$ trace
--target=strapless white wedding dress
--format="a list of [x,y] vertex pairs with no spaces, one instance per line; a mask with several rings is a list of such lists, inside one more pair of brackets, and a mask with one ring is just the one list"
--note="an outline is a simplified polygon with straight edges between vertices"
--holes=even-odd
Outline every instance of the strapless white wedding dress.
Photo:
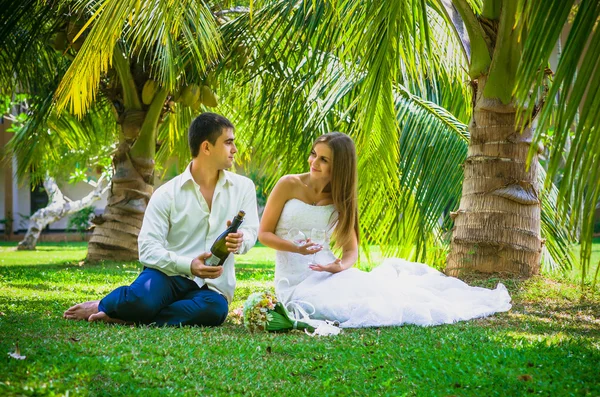
[[[450,277],[424,264],[412,262],[397,258],[389,258],[370,272],[366,272],[353,268],[336,274],[312,271],[308,266],[311,257],[288,252],[276,251],[275,287],[278,298],[291,310],[297,309],[315,319],[338,321],[341,327],[349,328],[411,324],[426,326],[452,323],[490,315],[499,312],[507,311],[511,308],[510,297],[504,285],[500,284],[493,290],[470,286],[458,279]],[[275,233],[286,240],[290,228],[298,228],[308,237],[312,228],[327,229],[330,237],[336,214],[333,205],[323,206],[312,206],[295,198],[285,203]],[[326,264],[334,261],[335,257],[326,242],[324,249],[316,255],[316,262]]]

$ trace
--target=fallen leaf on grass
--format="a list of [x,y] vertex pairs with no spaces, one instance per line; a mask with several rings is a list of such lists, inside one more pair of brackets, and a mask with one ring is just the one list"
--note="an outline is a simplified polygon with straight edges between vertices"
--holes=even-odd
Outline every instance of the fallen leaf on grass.
[[524,375],[520,375],[517,377],[519,380],[527,382],[528,381],[530,381],[534,378],[531,375],[527,374],[522,374]]
[[27,357],[20,354],[20,349],[17,342],[15,346],[15,352],[11,353],[8,353],[8,356],[18,360],[23,360]]

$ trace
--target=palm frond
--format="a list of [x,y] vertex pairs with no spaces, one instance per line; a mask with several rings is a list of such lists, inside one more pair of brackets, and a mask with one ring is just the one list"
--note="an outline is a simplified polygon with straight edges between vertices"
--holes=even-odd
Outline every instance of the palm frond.
[[21,128],[17,128],[14,135],[8,143],[5,155],[9,157],[15,156],[17,167],[17,175],[21,181],[25,176],[41,182],[47,172],[56,177],[66,177],[75,168],[75,164],[92,166],[94,159],[109,153],[116,139],[118,129],[108,103],[101,100],[96,102],[93,108],[81,119],[67,113],[60,115],[55,112],[52,100],[52,93],[35,102],[29,113],[29,119]]
[[[370,57],[379,45],[388,45],[394,59],[406,59],[406,73],[416,81],[418,76],[426,76],[429,71],[429,64],[425,62],[412,62],[422,49],[428,47],[429,34],[427,13],[428,9],[422,1],[387,2],[354,0],[341,0],[334,2],[327,0],[306,0],[296,2],[282,1],[273,1],[265,7],[254,12],[252,18],[248,15],[243,15],[225,26],[223,34],[228,42],[235,46],[252,31],[250,41],[259,44],[257,58],[281,62],[287,66],[294,63],[305,54],[312,54],[306,61],[312,69],[323,60],[319,59],[323,54],[331,54],[341,61],[345,68],[357,66],[357,59],[363,67],[371,63]],[[393,45],[378,41],[383,35],[394,40]],[[393,29],[396,34],[390,34],[384,29]]]
[[98,93],[101,76],[108,71],[112,63],[113,55],[117,41],[121,36],[126,19],[135,7],[135,0],[125,0],[123,1],[113,1],[97,2],[88,5],[87,2],[81,2],[78,11],[91,15],[92,23],[88,36],[64,76],[61,83],[58,87],[55,95],[58,113],[65,109],[78,116],[82,116],[91,105]]
[[141,55],[150,61],[150,75],[165,86],[169,92],[173,92],[182,85],[183,80],[188,83],[199,82],[205,71],[222,56],[223,43],[212,13],[203,1],[191,0],[174,2],[170,1],[152,0],[143,4],[136,15],[132,20],[133,25],[127,27],[125,36],[127,41],[132,43],[132,53]]
[[[450,211],[455,208],[460,197],[462,178],[462,170],[460,166],[466,157],[468,138],[468,129],[448,112],[435,104],[421,99],[399,85],[395,91],[395,100],[396,120],[398,131],[399,160],[397,167],[398,180],[393,184],[388,181],[385,174],[371,171],[370,180],[362,172],[359,176],[361,181],[360,196],[370,198],[361,202],[363,228],[372,241],[385,247],[384,252],[420,260],[424,260],[429,243],[435,241],[440,244],[443,232],[448,230],[450,219]],[[395,192],[394,197],[390,197],[390,191]]]
[[61,75],[68,65],[70,61],[52,48],[55,33],[64,23],[55,13],[63,11],[70,2],[54,8],[38,1],[29,0],[17,3],[4,0],[0,0],[0,19],[3,23],[0,27],[0,45],[2,49],[0,53],[0,92],[10,96],[17,92],[27,92],[33,95],[42,94],[46,91],[47,86],[57,79],[57,75]]
[[[565,223],[558,206],[558,190],[556,186],[552,184],[546,191],[542,198],[541,203],[542,207],[541,214],[541,234],[545,242],[543,249],[542,264],[542,268],[547,271],[554,271],[558,270],[565,271],[575,268],[577,262],[573,251],[576,241],[576,237],[570,227]],[[543,168],[539,167],[541,171],[540,176],[540,185],[543,185],[547,180],[547,176]]]
[[156,154],[156,163],[164,165],[168,163],[169,159],[176,158],[178,171],[182,171],[189,162],[190,157],[187,131],[192,121],[197,114],[192,108],[176,104],[173,112],[167,115],[164,121],[160,126],[157,138],[157,143],[159,147]]
[[203,0],[192,0],[175,2],[166,0],[151,0],[141,1],[133,0],[113,1],[105,0],[91,3],[81,2],[79,11],[91,16],[89,22],[89,32],[81,48],[63,79],[56,93],[57,110],[61,111],[66,108],[73,114],[80,116],[88,109],[98,92],[101,77],[108,71],[112,63],[116,43],[121,38],[132,44],[132,52],[129,56],[148,60],[151,76],[171,91],[182,85],[179,80],[183,73],[190,73],[195,77],[185,76],[187,82],[196,81],[203,75],[208,65],[215,62],[220,54],[221,40],[213,17]]
[[468,5],[473,9],[474,13],[478,15],[481,14],[483,8],[483,4],[485,0],[465,0]]
[[428,68],[427,73],[415,79],[406,72],[406,64],[410,61],[406,59],[399,59],[401,74],[400,84],[404,85],[414,94],[428,101],[433,102],[443,107],[464,123],[470,121],[471,113],[472,90],[468,83],[470,79],[467,72],[468,68],[468,57],[466,57],[458,38],[452,31],[452,27],[447,15],[439,9],[430,7],[427,11],[430,32],[430,50],[413,60],[417,62],[424,62]]
[[574,131],[570,149],[565,155],[564,174],[558,190],[558,204],[563,219],[568,219],[572,230],[577,230],[581,225],[581,244],[582,280],[585,279],[590,260],[594,209],[600,197],[600,136],[597,129],[600,122],[600,31],[596,26],[600,13],[600,2],[585,0],[574,6],[574,1],[549,0],[541,2],[531,2],[525,12],[523,32],[526,38],[522,63],[519,70],[519,80],[515,95],[525,107],[521,115],[525,123],[536,109],[537,102],[546,89],[544,75],[552,50],[569,18],[574,14],[571,29],[547,94],[549,101],[541,112],[534,140],[541,142],[547,130],[552,129],[551,137],[546,143],[550,151],[546,189],[559,170],[569,135]]

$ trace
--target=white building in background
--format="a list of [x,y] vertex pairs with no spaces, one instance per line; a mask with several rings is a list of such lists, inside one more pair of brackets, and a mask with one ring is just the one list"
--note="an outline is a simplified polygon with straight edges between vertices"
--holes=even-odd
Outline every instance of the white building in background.
[[[27,178],[19,184],[15,172],[16,166],[14,158],[11,162],[0,162],[0,240],[21,240],[28,227],[28,222],[27,218],[37,210],[46,206],[48,198],[46,193],[42,186],[33,187]],[[40,241],[51,239],[58,239],[63,240],[67,238],[79,240],[80,236],[76,233],[65,233],[68,223],[68,216],[48,226],[41,236]],[[71,184],[58,180],[58,185],[65,196],[72,200],[76,200],[82,198],[92,191],[93,187],[83,182]],[[1,151],[14,134],[5,131],[10,127],[10,121],[0,118],[0,149]],[[105,193],[101,200],[95,202],[96,213],[101,214],[106,205],[107,193]],[[9,220],[12,219],[12,226]]]

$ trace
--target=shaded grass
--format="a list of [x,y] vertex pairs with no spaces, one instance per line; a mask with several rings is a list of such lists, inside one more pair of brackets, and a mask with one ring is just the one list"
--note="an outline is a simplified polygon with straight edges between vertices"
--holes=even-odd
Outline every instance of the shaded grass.
[[[495,396],[543,395],[548,396],[600,396],[600,293],[589,290],[584,296],[576,284],[564,277],[502,280],[510,291],[514,305],[512,311],[488,318],[435,327],[411,326],[346,330],[338,337],[312,338],[300,332],[285,334],[250,334],[230,316],[225,325],[217,328],[171,328],[135,327],[67,321],[60,317],[65,309],[76,302],[99,298],[114,288],[132,282],[141,268],[140,264],[107,262],[99,265],[82,264],[86,249],[85,244],[43,244],[38,252],[15,252],[11,246],[0,246],[0,347],[6,353],[13,351],[17,341],[26,360],[0,359],[0,395],[149,395],[294,395]],[[247,255],[238,257],[238,286],[231,310],[239,306],[252,291],[271,287],[274,272],[272,250],[258,246]],[[500,280],[496,278],[471,278],[470,284],[493,288]]]

